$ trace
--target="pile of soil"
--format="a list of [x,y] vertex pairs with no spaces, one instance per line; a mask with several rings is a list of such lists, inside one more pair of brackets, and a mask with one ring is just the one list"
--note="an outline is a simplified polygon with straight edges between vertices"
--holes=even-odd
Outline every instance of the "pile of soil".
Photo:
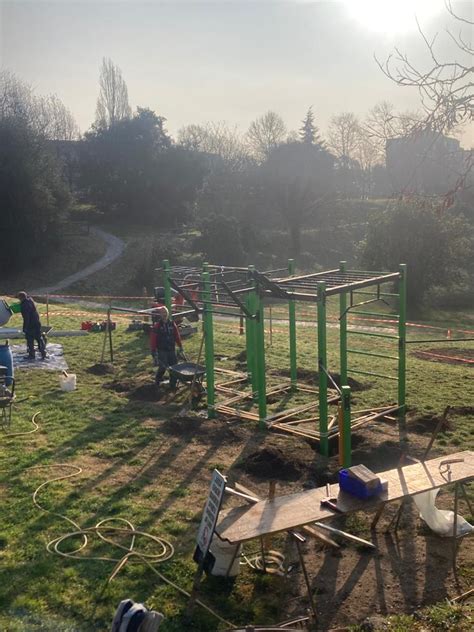
[[108,389],[112,390],[119,393],[123,393],[128,392],[133,389],[134,385],[133,380],[114,380],[114,381],[103,384],[102,387]]
[[88,368],[87,372],[92,374],[101,376],[103,375],[112,374],[115,372],[115,368],[112,364],[106,363],[97,363]]
[[133,400],[148,401],[155,401],[159,400],[163,393],[155,383],[146,383],[135,387],[128,392],[128,398]]
[[184,438],[188,441],[196,437],[200,442],[209,443],[217,445],[236,443],[244,441],[248,435],[248,429],[240,423],[220,419],[214,420],[204,418],[198,414],[191,414],[187,415],[177,415],[171,419],[165,420],[160,426],[160,430],[166,434],[173,436]]
[[251,453],[240,463],[239,467],[245,472],[257,478],[265,479],[299,480],[307,466],[293,457],[289,458],[278,448],[271,446],[265,446],[263,448]]

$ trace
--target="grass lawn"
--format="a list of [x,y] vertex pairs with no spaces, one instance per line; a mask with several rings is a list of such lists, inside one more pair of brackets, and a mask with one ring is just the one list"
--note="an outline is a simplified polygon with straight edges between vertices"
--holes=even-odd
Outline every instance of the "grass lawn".
[[[99,376],[93,368],[100,360],[102,335],[60,339],[71,371],[77,373],[78,389],[71,393],[60,392],[57,373],[44,370],[17,370],[18,403],[11,428],[3,435],[0,450],[2,517],[0,532],[0,630],[10,631],[108,631],[116,605],[127,596],[165,613],[164,632],[183,630],[221,631],[227,627],[197,605],[192,625],[183,618],[187,599],[145,565],[131,560],[107,583],[116,563],[94,557],[120,559],[123,551],[91,534],[88,545],[76,555],[82,559],[69,559],[47,551],[47,543],[75,529],[64,517],[87,529],[105,518],[127,519],[137,529],[169,540],[175,548],[174,557],[154,568],[188,592],[196,569],[191,556],[212,470],[216,468],[265,496],[269,478],[278,479],[277,495],[336,480],[337,458],[322,459],[313,445],[291,436],[260,432],[253,423],[222,419],[210,420],[191,414],[180,415],[188,394],[181,389],[176,396],[167,392],[159,402],[149,395],[154,373],[143,334],[126,332],[122,323],[114,336],[116,356],[112,372]],[[452,597],[473,586],[474,568],[469,541],[460,545],[458,563],[461,586],[456,586],[451,570],[450,546],[421,525],[413,508],[407,510],[398,545],[380,529],[375,539],[380,552],[371,555],[345,545],[337,555],[312,541],[304,546],[322,630],[344,626],[355,631],[366,616],[379,616],[376,630],[470,630],[469,608],[442,605],[446,596]],[[408,354],[408,453],[419,457],[441,412],[450,404],[449,426],[439,435],[432,456],[474,447],[474,366],[422,360],[413,344]],[[258,574],[245,565],[236,581],[204,578],[199,597],[225,619],[235,624],[270,624],[305,611],[308,605],[301,571],[296,561],[288,578]],[[362,429],[354,438],[354,460],[385,469],[396,466],[401,452],[397,424],[383,422]],[[220,367],[236,369],[244,343],[236,322],[216,322],[215,347]],[[354,392],[354,407],[381,405],[395,401],[393,384],[357,378],[363,388]],[[275,324],[272,345],[268,350],[268,373],[276,376],[289,367],[285,323]],[[316,328],[298,327],[299,365],[310,381],[316,364]],[[284,467],[269,476],[255,470],[255,456],[265,450],[282,455]],[[82,469],[79,475],[49,484],[40,490],[37,500],[50,514],[33,505],[32,494],[43,481],[71,473],[71,464]],[[358,514],[345,525],[347,529],[367,537],[371,516]],[[329,368],[338,373],[336,329],[328,328]],[[55,328],[79,329],[79,317],[66,315],[55,317]],[[274,537],[270,547],[285,551],[288,560],[297,558],[283,537]],[[201,339],[198,334],[185,343],[188,356],[195,360]],[[140,536],[135,544],[141,552],[156,553],[156,545]],[[38,410],[39,431],[17,437],[6,434],[31,431],[31,418]],[[71,552],[83,542],[77,537],[66,541],[60,550]],[[381,361],[376,370],[383,373],[395,370],[390,361]],[[439,505],[450,509],[452,500],[447,492],[440,495]],[[364,339],[365,348],[380,349],[380,339]],[[371,359],[359,357],[357,367],[371,370]],[[130,539],[116,534],[112,538],[127,548]],[[473,353],[473,343],[458,345],[465,354]],[[470,520],[465,502],[460,502],[460,513]],[[249,545],[246,550],[249,554],[258,547]]]

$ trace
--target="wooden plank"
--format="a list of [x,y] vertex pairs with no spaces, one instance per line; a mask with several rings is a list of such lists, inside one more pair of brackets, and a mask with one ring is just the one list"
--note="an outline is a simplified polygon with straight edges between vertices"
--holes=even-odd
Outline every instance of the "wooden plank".
[[[326,497],[326,489],[323,487],[277,498],[271,501],[263,500],[250,507],[240,507],[221,512],[221,517],[216,529],[219,537],[232,543],[242,542],[268,534],[294,529],[304,525],[333,518],[335,514],[330,508],[321,506],[321,500]],[[337,500],[338,507],[345,513],[374,510],[382,503],[389,502],[422,492],[474,477],[474,451],[464,451],[425,462],[413,464],[379,473],[382,478],[388,481],[388,490],[374,499],[362,500],[340,491]],[[459,458],[464,461],[445,465],[445,461]]]

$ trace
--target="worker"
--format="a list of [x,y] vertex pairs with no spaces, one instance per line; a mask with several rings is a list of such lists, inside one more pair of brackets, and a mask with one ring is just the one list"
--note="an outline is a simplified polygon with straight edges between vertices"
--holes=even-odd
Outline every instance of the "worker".
[[[176,345],[183,354],[181,339],[177,325],[169,317],[169,313],[166,307],[159,308],[159,319],[152,325],[151,347],[152,355],[156,358],[158,368],[155,380],[157,386],[159,386],[167,369],[171,366],[177,364]],[[176,390],[177,378],[170,372],[169,386],[171,390]]]
[[43,360],[47,358],[45,341],[41,329],[41,325],[39,313],[33,300],[25,291],[20,291],[17,296],[21,304],[21,312],[23,319],[23,329],[26,339],[28,355],[24,359],[35,359],[35,341],[37,342],[39,351]]

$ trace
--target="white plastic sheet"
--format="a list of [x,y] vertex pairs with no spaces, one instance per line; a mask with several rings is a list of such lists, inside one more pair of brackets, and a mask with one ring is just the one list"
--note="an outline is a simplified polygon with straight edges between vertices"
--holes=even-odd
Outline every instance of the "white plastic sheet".
[[27,354],[26,344],[22,345],[15,345],[11,346],[13,357],[13,361],[15,370],[22,369],[41,369],[57,371],[68,370],[68,365],[63,354],[63,348],[61,344],[48,342],[46,349],[47,353],[47,358],[43,361],[38,351],[36,354],[36,359],[34,360],[25,359],[25,355]]
[[[432,531],[441,536],[448,537],[453,535],[454,521],[454,512],[452,511],[438,509],[435,504],[436,499],[439,489],[434,489],[429,491],[417,494],[413,496],[414,501],[420,513],[420,516]],[[465,535],[473,531],[474,527],[462,517],[457,515],[457,536]]]

